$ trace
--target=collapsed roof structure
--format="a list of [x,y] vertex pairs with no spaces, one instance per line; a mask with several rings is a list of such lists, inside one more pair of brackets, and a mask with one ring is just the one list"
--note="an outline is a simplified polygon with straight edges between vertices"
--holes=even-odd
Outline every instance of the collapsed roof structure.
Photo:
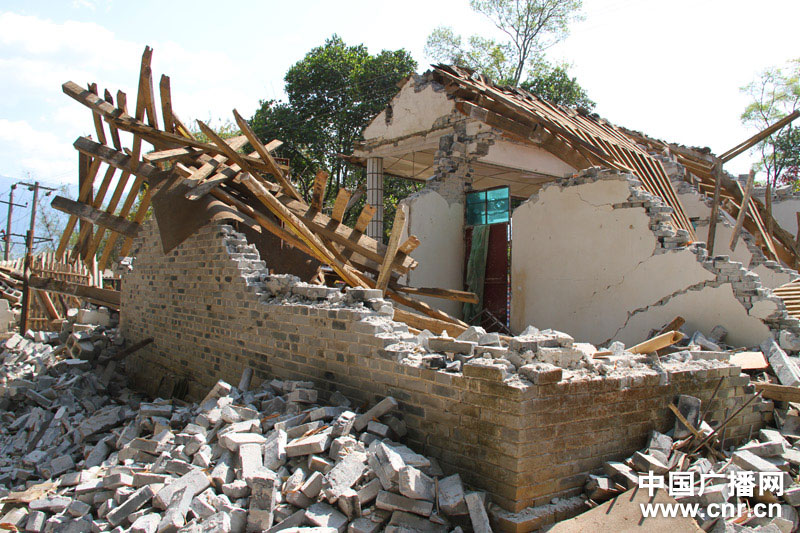
[[[63,92],[92,111],[98,140],[76,139],[80,167],[78,199],[55,198],[53,206],[71,215],[56,255],[91,266],[108,230],[98,269],[109,267],[114,240],[121,238],[127,268],[119,290],[39,282],[42,291],[84,296],[119,307],[121,333],[133,344],[127,351],[126,369],[153,395],[200,398],[220,379],[231,381],[248,370],[257,381],[275,378],[310,382],[325,395],[340,394],[367,406],[388,395],[398,400],[409,445],[439,459],[442,469],[492,493],[494,523],[508,531],[529,531],[586,507],[582,494],[588,474],[643,447],[654,430],[668,431],[675,395],[692,395],[708,403],[689,427],[707,422],[710,435],[692,434],[681,446],[713,447],[740,441],[760,429],[771,410],[739,368],[760,372],[771,366],[782,385],[800,386],[800,372],[778,343],[790,352],[800,351],[800,321],[792,315],[797,245],[740,183],[722,174],[720,158],[621,129],[594,116],[553,105],[520,90],[497,87],[468,71],[441,65],[425,75],[409,77],[392,103],[363,130],[364,143],[347,159],[367,167],[368,202],[352,228],[343,223],[351,193],[342,189],[331,207],[322,205],[327,175],[317,174],[309,202],[298,193],[283,161],[273,157],[280,140],[264,144],[234,110],[242,134],[225,140],[199,121],[204,139],[194,137],[172,109],[169,77],[161,77],[157,105],[148,47],[142,59],[135,113],[128,115],[124,93],[99,95],[96,87],[65,82]],[[400,203],[387,244],[372,227],[381,214],[383,174],[426,181],[426,187]],[[300,258],[329,267],[346,289],[309,283],[311,268],[299,280]],[[747,363],[733,362],[729,346],[758,346],[764,351],[749,352]],[[706,224],[717,242],[710,255],[697,236]],[[132,149],[122,147],[120,131],[132,134]],[[117,172],[122,172],[109,201],[105,200]],[[553,498],[567,498],[565,506],[550,503]]]

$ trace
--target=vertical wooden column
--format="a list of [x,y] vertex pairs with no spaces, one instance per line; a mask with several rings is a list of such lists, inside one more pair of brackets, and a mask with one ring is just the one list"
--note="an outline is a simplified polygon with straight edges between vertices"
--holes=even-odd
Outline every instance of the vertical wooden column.
[[382,158],[373,157],[367,159],[367,204],[375,208],[375,214],[367,226],[367,235],[379,242],[383,242],[383,218],[384,214],[383,195],[383,162]]

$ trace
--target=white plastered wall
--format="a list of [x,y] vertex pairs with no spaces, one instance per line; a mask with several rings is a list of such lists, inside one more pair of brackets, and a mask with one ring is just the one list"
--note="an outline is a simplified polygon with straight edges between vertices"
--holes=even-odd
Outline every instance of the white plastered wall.
[[[734,221],[723,212],[727,222],[718,223],[716,227],[715,249],[714,255],[728,255],[732,261],[740,262],[745,268],[749,268],[752,260],[752,254],[741,238],[737,241],[736,250],[731,250],[730,243],[733,232]],[[710,217],[710,207],[703,202],[699,194],[689,192],[678,195],[689,218],[699,217],[705,223],[697,228],[697,239],[704,242],[708,236],[708,221]],[[763,265],[759,265],[751,270],[759,275],[762,285],[767,288],[775,288],[791,281],[791,276],[786,273],[777,272]]]
[[434,125],[437,119],[453,112],[455,108],[452,100],[448,100],[445,91],[435,91],[433,85],[429,84],[419,91],[415,90],[415,79],[411,78],[391,101],[392,116],[387,125],[386,118],[387,110],[382,110],[362,132],[366,142],[393,139],[430,130]]
[[[768,328],[757,318],[750,316],[734,296],[730,286],[703,287],[704,283],[714,279],[714,275],[702,267],[691,250],[681,250],[655,255],[656,237],[649,228],[650,218],[643,208],[614,208],[613,204],[625,203],[631,193],[627,181],[610,179],[562,188],[555,184],[547,185],[534,197],[515,210],[512,219],[512,329],[517,334],[530,324],[540,328],[552,328],[567,332],[577,338],[599,344],[609,339],[619,340],[629,345],[645,340],[650,330],[661,326],[679,314],[686,319],[688,328],[708,333],[718,323],[729,329],[728,343],[751,346],[769,336]],[[658,305],[659,300],[671,295],[666,305]],[[700,290],[682,292],[693,286]]]
[[800,209],[800,198],[790,198],[781,200],[774,200],[772,206],[773,216],[781,227],[791,234],[796,236],[797,230],[797,219],[796,214]]
[[[420,264],[405,277],[408,285],[415,287],[427,287],[463,290],[464,238],[464,204],[457,202],[448,203],[444,197],[434,190],[427,188],[404,201],[408,207],[408,221],[401,242],[409,235],[416,235],[421,243],[411,254]],[[461,317],[462,303],[441,299],[440,298],[419,298],[432,306],[457,317]]]
[[480,161],[507,168],[558,177],[562,177],[568,173],[573,173],[575,169],[549,152],[537,146],[525,145],[503,140],[498,140],[490,146],[487,154],[480,157]]

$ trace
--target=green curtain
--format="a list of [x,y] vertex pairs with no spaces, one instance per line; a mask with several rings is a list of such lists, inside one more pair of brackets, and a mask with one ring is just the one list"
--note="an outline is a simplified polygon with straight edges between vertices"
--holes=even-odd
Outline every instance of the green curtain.
[[464,303],[463,307],[463,313],[464,319],[468,324],[483,308],[483,294],[488,248],[488,242],[490,226],[488,225],[473,226],[472,232],[471,247],[467,264],[467,269],[465,277],[468,291],[475,293],[479,299],[477,304]]

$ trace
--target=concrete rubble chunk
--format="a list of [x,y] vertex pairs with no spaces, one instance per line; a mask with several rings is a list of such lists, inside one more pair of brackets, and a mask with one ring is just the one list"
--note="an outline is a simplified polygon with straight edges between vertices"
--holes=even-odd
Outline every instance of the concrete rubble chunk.
[[489,522],[484,503],[479,494],[474,492],[466,495],[465,499],[469,512],[470,519],[472,524],[474,533],[492,533],[492,529]]
[[332,468],[325,476],[323,490],[329,501],[335,501],[341,494],[355,485],[362,477],[368,468],[366,454],[357,452],[354,452],[347,455]]
[[124,519],[129,515],[140,509],[154,497],[153,490],[150,485],[146,485],[132,494],[120,505],[109,512],[106,516],[106,520],[114,526],[121,524]]
[[402,511],[415,514],[422,516],[430,516],[433,510],[433,503],[421,500],[414,500],[401,495],[386,491],[380,491],[376,499],[376,508],[383,509],[389,511]]
[[435,523],[423,517],[413,514],[401,511],[394,511],[389,522],[384,531],[388,533],[401,533],[413,531],[435,533],[444,533],[449,530],[445,525]]
[[328,504],[323,502],[319,502],[308,508],[305,512],[306,521],[315,526],[335,529],[338,533],[342,533],[347,529],[348,521],[347,517],[342,513]]
[[331,441],[330,434],[325,432],[324,432],[296,439],[290,442],[286,446],[286,456],[290,458],[300,456],[321,453],[328,449]]
[[465,495],[463,485],[460,476],[457,474],[439,480],[438,487],[438,501],[439,507],[446,515],[455,516],[468,514],[468,510],[465,499]]
[[193,470],[162,488],[154,497],[154,507],[165,510],[176,493],[180,491],[185,491],[193,497],[200,493],[210,486],[211,481],[205,472],[198,470]]
[[366,427],[370,420],[379,418],[384,415],[392,411],[398,407],[398,402],[392,397],[390,396],[383,399],[370,409],[356,419],[354,425],[355,430],[361,432]]
[[775,374],[782,385],[795,387],[800,386],[800,371],[784,351],[773,338],[769,338],[761,344],[761,349],[768,361],[772,370]]
[[[680,395],[678,401],[678,410],[692,427],[697,429],[700,423],[701,401],[697,398],[686,395]],[[676,419],[673,438],[678,439],[688,437],[692,433],[683,423]]]
[[419,470],[413,467],[407,466],[400,471],[399,478],[399,489],[401,494],[409,498],[421,500],[434,501],[435,495],[435,484],[433,479],[429,477]]

